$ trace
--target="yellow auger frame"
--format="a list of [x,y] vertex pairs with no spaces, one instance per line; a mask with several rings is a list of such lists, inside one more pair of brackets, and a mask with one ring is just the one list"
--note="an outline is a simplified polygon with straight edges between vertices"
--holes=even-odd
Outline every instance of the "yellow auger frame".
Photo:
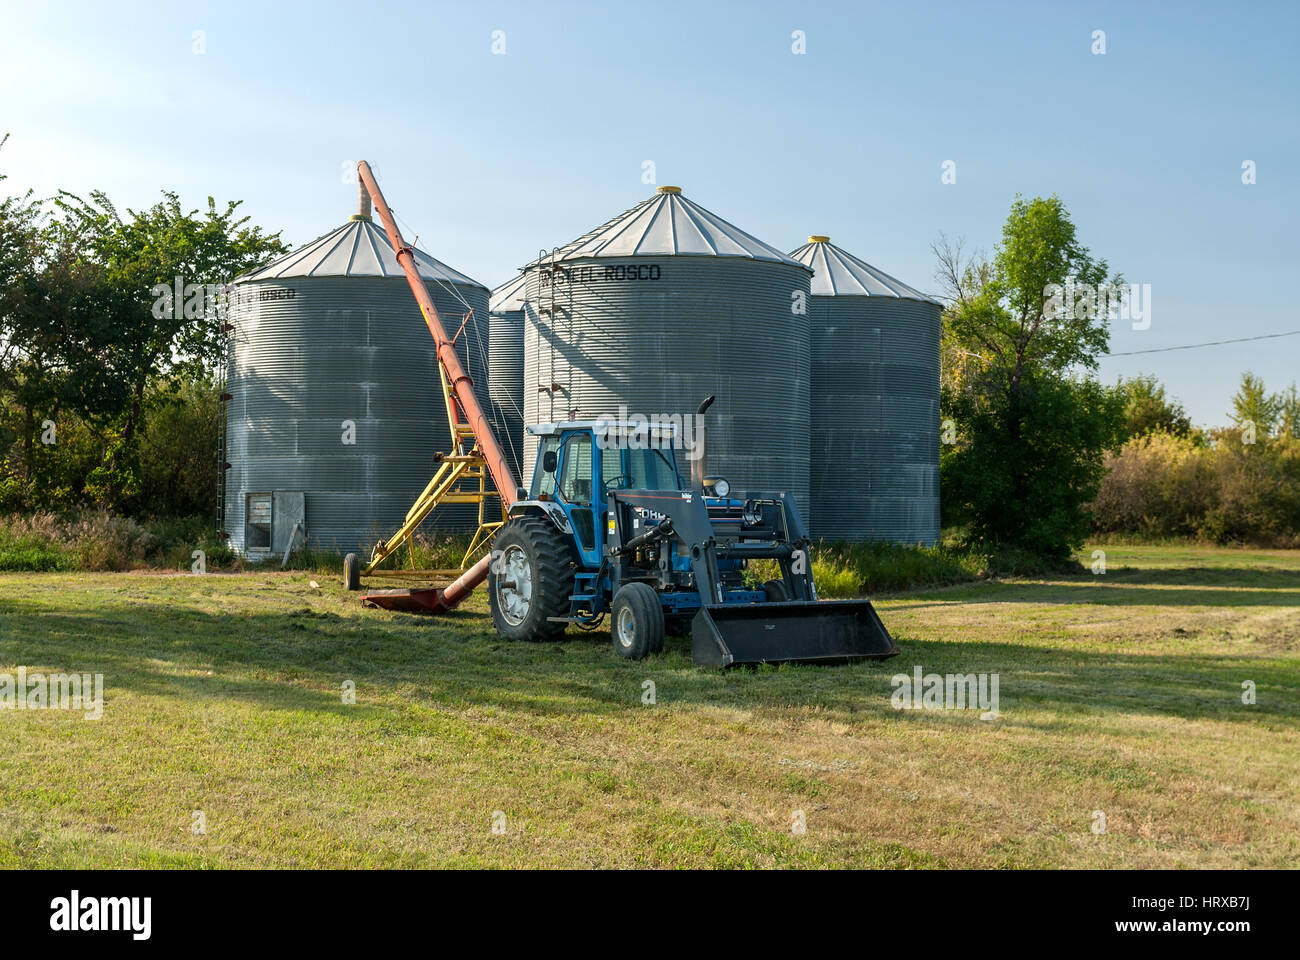
[[[401,528],[391,537],[375,545],[369,563],[361,571],[362,576],[419,577],[438,578],[455,577],[470,566],[470,558],[488,545],[507,518],[507,510],[497,491],[489,486],[490,474],[485,461],[479,451],[472,426],[457,421],[454,393],[440,364],[439,371],[453,447],[456,453],[434,455],[440,467],[410,509]],[[478,526],[458,569],[414,569],[414,551],[411,569],[376,569],[386,560],[391,557],[407,542],[432,510],[441,504],[478,504]],[[488,519],[488,502],[493,499],[498,503],[500,519]]]

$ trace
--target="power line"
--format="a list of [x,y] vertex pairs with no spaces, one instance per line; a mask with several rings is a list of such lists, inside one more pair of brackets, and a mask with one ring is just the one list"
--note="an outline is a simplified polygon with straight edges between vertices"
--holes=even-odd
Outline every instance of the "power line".
[[1291,336],[1300,334],[1300,329],[1287,332],[1240,338],[1177,346],[1107,354],[1102,356],[1110,357],[1128,356],[1198,348],[1219,345],[1263,340]]

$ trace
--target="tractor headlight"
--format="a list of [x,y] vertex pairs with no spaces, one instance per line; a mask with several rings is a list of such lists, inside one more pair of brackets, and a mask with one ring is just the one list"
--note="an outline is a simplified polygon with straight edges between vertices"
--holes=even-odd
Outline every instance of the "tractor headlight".
[[728,496],[730,492],[730,487],[729,483],[725,478],[717,477],[706,478],[705,484],[716,496],[724,498]]

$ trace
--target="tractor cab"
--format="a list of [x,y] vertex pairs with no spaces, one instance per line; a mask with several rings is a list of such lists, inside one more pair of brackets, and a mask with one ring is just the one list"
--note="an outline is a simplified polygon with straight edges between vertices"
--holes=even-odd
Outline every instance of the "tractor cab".
[[596,568],[601,561],[601,540],[597,524],[606,512],[610,491],[625,489],[664,491],[681,491],[686,485],[678,467],[676,452],[676,432],[672,423],[659,425],[601,419],[593,421],[572,421],[531,426],[528,431],[540,438],[528,500],[557,505],[569,522],[583,566]]

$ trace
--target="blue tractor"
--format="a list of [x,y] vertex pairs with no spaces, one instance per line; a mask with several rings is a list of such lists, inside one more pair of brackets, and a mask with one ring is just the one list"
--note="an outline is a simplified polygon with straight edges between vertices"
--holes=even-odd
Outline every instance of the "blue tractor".
[[[694,449],[689,481],[679,470],[673,425],[603,420],[544,424],[528,428],[540,440],[530,489],[509,507],[508,520],[495,537],[488,579],[491,612],[497,632],[510,640],[555,640],[571,624],[594,629],[608,614],[614,650],[627,659],[640,659],[663,650],[665,634],[691,634],[694,661],[720,667],[767,662],[831,663],[892,657],[899,650],[868,600],[818,601],[809,558],[809,537],[791,494],[781,491],[733,491],[726,478],[707,476],[705,450]],[[752,561],[766,570],[766,580],[750,570]],[[713,397],[699,407],[701,417]]]

